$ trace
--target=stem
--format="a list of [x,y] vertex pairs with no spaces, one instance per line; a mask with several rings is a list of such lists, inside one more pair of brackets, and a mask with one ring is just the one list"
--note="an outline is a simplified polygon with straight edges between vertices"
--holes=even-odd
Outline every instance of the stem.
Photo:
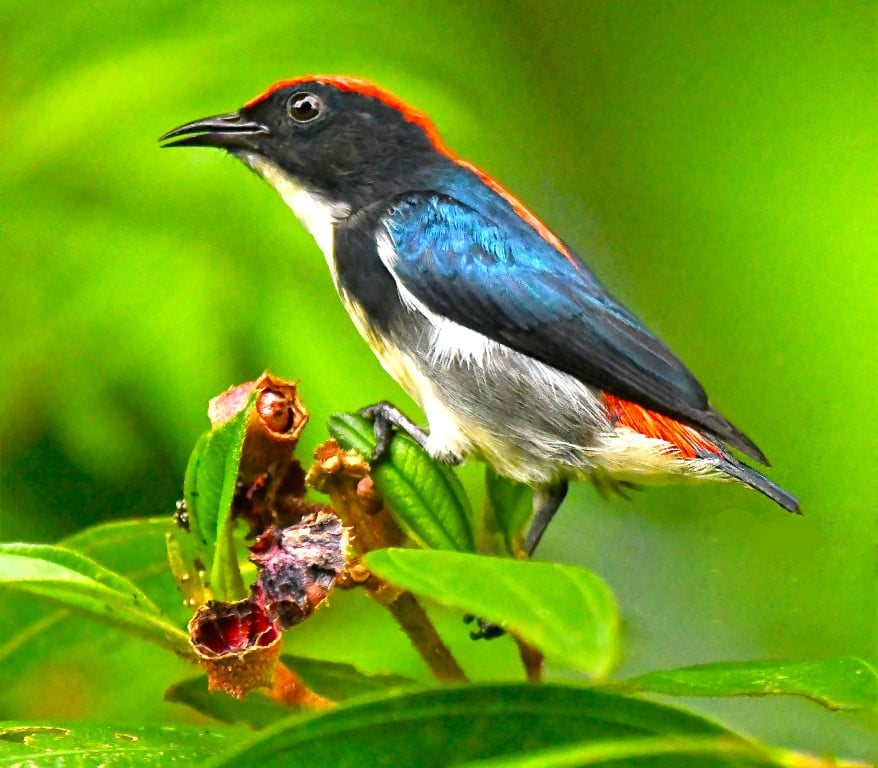
[[543,666],[544,656],[537,648],[526,643],[518,637],[513,634],[526,675],[528,682],[541,682],[543,678]]
[[[329,440],[317,449],[315,463],[308,472],[307,482],[313,488],[329,496],[334,510],[344,523],[353,529],[352,548],[356,556],[360,557],[370,551],[398,545],[405,540],[405,536],[371,486],[368,463],[356,451],[343,451],[334,440]],[[467,681],[467,677],[439,635],[426,612],[412,593],[398,589],[371,575],[364,581],[354,580],[364,585],[372,598],[388,610],[437,679],[444,681]],[[360,483],[367,480],[368,490],[364,491]]]
[[400,590],[372,576],[365,585],[371,596],[389,611],[436,678],[442,681],[467,682],[468,678],[439,635],[424,609],[411,592]]
[[268,698],[283,705],[298,708],[316,710],[328,709],[337,706],[335,702],[312,691],[307,687],[301,677],[294,672],[282,662],[278,661],[275,671],[274,683],[272,687],[259,689]]
[[217,600],[230,602],[243,599],[247,592],[240,570],[240,566],[238,562],[236,544],[234,538],[234,524],[228,512],[229,517],[223,524],[216,541],[213,565],[211,571],[211,587]]

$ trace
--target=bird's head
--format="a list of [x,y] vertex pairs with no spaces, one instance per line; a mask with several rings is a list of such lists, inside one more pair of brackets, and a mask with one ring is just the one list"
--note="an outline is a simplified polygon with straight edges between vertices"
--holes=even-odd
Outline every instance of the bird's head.
[[278,82],[236,111],[187,123],[163,135],[164,146],[202,146],[223,148],[231,152],[277,188],[289,182],[320,196],[327,203],[353,210],[418,186],[418,180],[449,161],[449,154],[429,118],[368,81],[346,77],[311,76]]

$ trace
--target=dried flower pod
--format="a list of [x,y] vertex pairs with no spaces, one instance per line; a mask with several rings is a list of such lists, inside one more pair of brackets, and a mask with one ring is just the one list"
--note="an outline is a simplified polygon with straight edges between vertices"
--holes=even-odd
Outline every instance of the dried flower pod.
[[250,558],[260,570],[257,588],[263,597],[268,614],[284,630],[298,623],[308,616],[324,601],[339,575],[345,567],[349,539],[348,532],[337,516],[330,512],[322,511],[304,517],[299,523],[283,529],[268,528],[251,548]]
[[234,603],[209,602],[198,609],[188,625],[191,644],[207,676],[210,690],[223,690],[238,698],[243,698],[251,689],[272,686],[280,649],[281,631],[268,615],[258,589],[252,596]]
[[246,433],[241,450],[236,490],[232,510],[233,516],[247,522],[250,537],[256,537],[270,525],[286,526],[298,521],[308,511],[301,500],[305,494],[305,472],[293,454],[309,416],[297,393],[297,383],[284,380],[265,372],[258,380],[234,386],[210,401],[208,415],[215,430],[240,413],[250,403],[246,419]]
[[331,439],[319,446],[315,452],[315,462],[307,472],[306,483],[315,490],[329,495],[334,509],[353,530],[358,554],[385,547],[401,545],[405,540],[405,536],[385,507],[383,500],[372,482],[369,463],[357,451],[343,450],[335,440]]
[[247,485],[257,477],[266,473],[277,475],[284,473],[284,468],[291,459],[293,451],[308,420],[309,415],[297,393],[297,382],[290,382],[273,376],[266,371],[259,379],[232,387],[210,401],[208,413],[212,426],[216,428],[233,417],[245,407],[253,393],[258,393],[247,420],[247,433],[244,441],[239,472],[242,481]]
[[[316,490],[327,493],[334,482],[340,481],[349,486],[351,480],[358,481],[368,476],[370,469],[370,465],[362,455],[355,451],[342,449],[336,440],[329,439],[315,449],[315,462],[307,474],[307,484]],[[356,487],[356,482],[351,485]]]

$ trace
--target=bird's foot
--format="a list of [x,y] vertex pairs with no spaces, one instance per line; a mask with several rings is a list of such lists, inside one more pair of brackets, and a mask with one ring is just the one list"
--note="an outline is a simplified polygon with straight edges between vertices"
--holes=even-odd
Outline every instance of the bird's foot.
[[411,421],[397,408],[385,400],[359,410],[361,416],[373,422],[373,426],[376,444],[369,461],[376,461],[384,457],[389,449],[393,434],[393,426],[402,431],[413,439],[426,451],[429,436],[426,432]]
[[610,499],[616,496],[620,497],[628,501],[632,500],[631,492],[639,492],[643,487],[632,482],[615,478],[607,474],[597,471],[591,473],[589,478],[598,494],[605,499]]
[[471,639],[476,640],[483,639],[488,640],[503,636],[506,633],[504,629],[498,625],[470,614],[466,614],[463,618],[464,623],[469,624],[475,622],[478,628],[477,630],[471,630],[470,635]]

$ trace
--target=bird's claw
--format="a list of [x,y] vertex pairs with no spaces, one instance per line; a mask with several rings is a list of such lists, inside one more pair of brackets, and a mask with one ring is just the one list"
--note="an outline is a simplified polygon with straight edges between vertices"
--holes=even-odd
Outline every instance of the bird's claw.
[[376,444],[370,455],[370,462],[378,461],[386,455],[389,449],[393,434],[392,423],[384,414],[383,409],[379,406],[386,405],[385,403],[379,403],[361,409],[359,413],[362,417],[373,422],[373,432],[376,440]]
[[376,445],[370,455],[369,460],[373,463],[378,461],[385,457],[389,450],[392,437],[392,429],[385,423],[381,423],[380,427],[376,423],[375,431]]
[[397,408],[387,401],[382,401],[359,410],[359,415],[368,420],[373,422],[373,428],[376,444],[369,461],[377,461],[384,457],[389,450],[393,436],[393,427],[397,428],[411,437],[426,451],[428,435],[419,427],[412,422]]
[[477,630],[471,630],[469,634],[472,640],[478,640],[482,639],[489,640],[500,637],[506,633],[504,629],[498,625],[484,619],[478,618],[471,614],[466,614],[463,618],[464,623],[469,624],[475,621],[478,628]]

